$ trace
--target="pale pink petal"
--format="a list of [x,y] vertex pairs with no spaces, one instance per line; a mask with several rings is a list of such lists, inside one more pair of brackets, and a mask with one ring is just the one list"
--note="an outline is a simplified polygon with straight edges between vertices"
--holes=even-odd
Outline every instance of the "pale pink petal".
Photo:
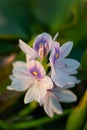
[[52,103],[51,105],[52,97],[50,95],[46,95],[46,97],[44,98],[46,98],[44,103],[43,106],[44,109],[47,115],[52,118],[54,114],[54,111],[52,109],[52,105],[51,107]]
[[35,97],[36,91],[37,91],[36,86],[32,86],[27,92],[25,95],[24,102],[26,104],[32,102],[34,99],[35,101]]
[[46,89],[52,89],[53,87],[53,83],[50,77],[46,76],[42,79],[42,81],[41,82]]
[[49,77],[45,76],[47,77],[45,77],[39,81],[35,80],[31,88],[30,88],[25,96],[25,98],[24,102],[27,103],[31,102],[31,100],[34,100],[40,103],[41,104],[47,92],[47,89],[49,89],[53,87],[53,84]]
[[40,103],[40,101],[41,103],[46,94],[46,90],[47,91],[43,85],[38,82],[37,82],[35,83],[34,83],[30,89],[28,91],[25,96],[24,102],[27,103],[32,102],[30,101],[34,100]]
[[49,91],[45,97],[43,105],[45,111],[48,116],[52,118],[54,114],[54,112],[58,114],[62,114],[62,110],[61,106],[58,102],[57,98],[56,98],[51,94],[49,94]]
[[[54,88],[53,87],[53,82],[52,82],[50,77],[46,76],[44,78],[38,82],[37,87],[37,91],[35,95],[37,96],[34,98],[37,99],[38,102],[41,104],[47,92],[47,90]],[[38,95],[36,95],[36,94],[37,94]],[[39,98],[37,98],[37,97],[38,97]]]

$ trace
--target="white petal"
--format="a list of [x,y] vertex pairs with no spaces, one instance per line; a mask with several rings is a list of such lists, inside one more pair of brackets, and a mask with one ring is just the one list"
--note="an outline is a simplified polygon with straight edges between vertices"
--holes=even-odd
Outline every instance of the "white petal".
[[13,71],[15,71],[15,70],[26,74],[27,75],[28,75],[28,71],[27,64],[25,62],[21,62],[17,61],[19,62],[14,62],[13,65]]
[[[55,62],[54,67],[56,68],[60,68],[61,69],[70,75],[73,74],[71,75],[79,73],[78,72],[76,69],[78,68],[73,66],[76,64],[71,65],[73,64],[69,63],[71,64],[67,63],[66,64],[66,60],[65,62],[66,59],[63,59],[60,58]],[[52,65],[51,63],[51,68],[53,68]],[[73,61],[72,58],[71,60]],[[69,59],[67,59],[67,60],[68,60]],[[78,61],[78,63],[79,63],[79,62]]]
[[51,101],[52,105],[52,109],[55,113],[59,114],[62,114],[63,112],[62,108],[60,104],[56,98],[52,98],[52,103]]
[[15,89],[11,86],[7,86],[7,90],[13,90]]
[[64,58],[69,55],[70,52],[73,46],[73,42],[71,41],[65,43],[61,46],[60,50],[61,54],[61,58]]
[[33,81],[32,80],[34,79],[25,79],[19,78],[15,78],[12,80],[12,84],[10,85],[15,89],[13,90],[20,91],[24,91],[30,87],[31,87]]
[[45,101],[43,105],[44,109],[48,116],[53,117],[54,113],[54,112],[58,114],[62,114],[62,110],[61,106],[58,102],[57,98],[55,98],[52,94],[51,96],[48,92],[45,98]]
[[46,89],[52,89],[53,87],[53,83],[50,77],[46,76],[42,79],[42,81],[41,82]]
[[24,71],[23,73],[22,69],[20,70],[13,69],[13,76],[24,79],[28,79],[31,78],[29,72],[28,71]]
[[63,87],[61,87],[55,86],[55,89],[54,87],[52,91],[58,93],[58,91],[66,90],[66,89],[75,87],[75,85],[67,85],[67,84]]
[[40,103],[41,106],[43,102],[43,100],[47,92],[47,90],[49,90],[53,88],[53,82],[52,82],[50,77],[46,76],[39,82],[40,90],[40,94],[41,92],[40,96],[42,97],[42,101],[38,102]]
[[28,54],[26,54],[26,59],[27,65],[29,61],[30,63],[30,60],[34,60],[36,58],[32,58],[32,56]]
[[35,101],[39,102],[41,105],[41,103],[43,100],[46,94],[47,90],[44,85],[46,84],[39,83],[36,89],[35,97]]
[[81,64],[77,61],[73,59],[64,59],[63,62],[65,66],[64,69],[65,71],[71,74],[77,72],[75,71],[80,65]]
[[75,84],[79,84],[81,81],[76,78],[75,76],[71,76],[72,83],[73,81],[74,83]]
[[24,42],[21,40],[19,40],[19,46],[22,50],[23,51],[27,54],[29,55],[29,59],[27,60],[34,59],[38,56],[37,55],[36,52],[28,45]]
[[24,102],[26,104],[32,102],[34,99],[36,91],[36,87],[32,86],[27,92],[25,95]]
[[11,80],[13,80],[15,77],[16,76],[10,75],[9,78]]
[[49,95],[47,95],[45,101],[43,105],[45,111],[48,116],[52,118],[54,114],[54,111],[52,109],[52,105],[51,107],[52,103],[51,105],[52,97]]
[[28,65],[24,62],[20,61],[15,61],[17,62],[13,62],[13,66],[14,68],[19,70],[20,67],[26,67]]
[[38,82],[35,82],[32,86],[28,91],[25,96],[24,102],[27,103],[32,102],[30,101],[34,100],[40,103],[40,101],[41,103],[44,98],[46,94],[46,90],[47,91],[43,85]]
[[27,69],[27,64],[24,62],[14,62],[13,65],[14,69],[13,67],[13,76],[26,79],[27,77],[29,80],[30,74],[28,68]]
[[75,94],[69,90],[62,90],[57,92],[56,90],[55,95],[58,97],[58,101],[65,102],[72,102],[77,100],[77,98]]
[[72,85],[74,84],[70,76],[66,73],[60,69],[56,69],[54,74],[52,71],[51,76],[51,77],[55,84],[59,87],[63,87],[67,84]]

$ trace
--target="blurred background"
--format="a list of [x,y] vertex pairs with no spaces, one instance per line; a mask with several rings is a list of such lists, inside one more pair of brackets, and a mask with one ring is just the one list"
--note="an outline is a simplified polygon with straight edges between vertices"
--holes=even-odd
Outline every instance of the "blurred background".
[[[87,0],[0,0],[0,130],[48,130],[46,129],[55,130],[87,130]],[[37,103],[33,102],[31,104],[25,105],[23,101],[24,93],[11,91],[6,90],[7,85],[11,83],[8,76],[12,73],[12,62],[16,60],[24,60],[25,55],[21,51],[18,46],[18,42],[20,38],[27,43],[32,43],[34,37],[43,32],[50,33],[53,37],[59,31],[59,35],[57,39],[61,44],[68,41],[74,41],[74,46],[71,53],[69,57],[77,60],[81,62],[81,66],[78,70],[78,74],[77,76],[82,82],[71,90],[76,94],[78,98],[77,102],[73,103],[65,104],[63,103],[62,105],[64,109],[64,114],[60,115],[55,115],[52,119],[47,116],[44,111],[42,107],[39,107]]]

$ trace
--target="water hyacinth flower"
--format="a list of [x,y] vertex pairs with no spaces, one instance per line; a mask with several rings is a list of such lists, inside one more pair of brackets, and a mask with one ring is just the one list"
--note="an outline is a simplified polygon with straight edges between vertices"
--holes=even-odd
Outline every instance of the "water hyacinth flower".
[[43,34],[38,35],[35,40],[33,46],[34,49],[40,57],[42,59],[46,56],[47,56],[49,52],[51,49],[52,42],[52,38],[50,34],[46,33],[41,33]]
[[60,103],[60,102],[64,102],[68,103],[76,101],[77,98],[75,94],[71,91],[67,89],[69,86],[68,87],[66,86],[62,89],[63,88],[54,87],[54,89],[48,90],[46,95],[43,101],[43,107],[47,115],[52,118],[55,112],[57,114],[62,114],[63,112],[62,107]]
[[77,73],[76,69],[80,66],[80,63],[77,61],[72,59],[66,58],[69,54],[73,46],[73,42],[68,42],[64,44],[60,47],[60,46],[58,42],[54,42],[52,48],[52,50],[50,56],[49,60],[50,58],[51,70],[51,77],[55,84],[60,87],[64,87],[66,84],[71,85],[76,85],[74,84],[79,83],[79,79],[78,81],[75,76],[72,75]]
[[11,76],[12,82],[11,86],[8,87],[8,89],[13,90],[19,91],[23,91],[27,90],[24,100],[25,103],[28,103],[34,100],[40,103],[43,99],[46,94],[47,90],[48,89],[52,89],[53,85],[53,84],[50,77],[46,76],[46,73],[44,69],[40,63],[37,61],[33,60],[28,63],[27,64],[23,62],[15,62],[13,65],[14,69],[13,70],[13,75]]
[[26,55],[26,62],[24,62],[18,61],[13,63],[13,72],[11,76],[10,74],[10,80],[12,81],[11,85],[7,87],[8,90],[25,91],[26,91],[26,93],[24,99],[24,103],[26,104],[31,102],[34,100],[36,101],[41,105],[39,106],[43,105],[44,109],[48,116],[53,117],[54,113],[61,114],[63,111],[61,106],[59,102],[71,102],[76,100],[76,97],[74,93],[67,89],[73,87],[80,82],[75,76],[76,72],[77,74],[77,69],[80,65],[81,64],[77,61],[73,59],[67,58],[73,46],[73,44],[72,42],[68,42],[64,44],[61,47],[60,44],[56,41],[55,41],[58,35],[58,33],[53,37],[53,40],[51,35],[47,33],[41,33],[43,34],[39,34],[35,39],[33,45],[33,47],[31,47],[21,40],[19,40],[19,46],[21,49]]
[[29,55],[27,55],[29,60],[31,59],[35,59],[36,57],[40,57],[42,59],[46,56],[47,56],[51,48],[52,42],[53,41],[51,35],[47,33],[41,33],[43,34],[39,34],[35,39],[34,43],[33,44],[33,48],[32,48],[25,43],[21,40],[19,40],[19,45],[22,50],[27,54]]

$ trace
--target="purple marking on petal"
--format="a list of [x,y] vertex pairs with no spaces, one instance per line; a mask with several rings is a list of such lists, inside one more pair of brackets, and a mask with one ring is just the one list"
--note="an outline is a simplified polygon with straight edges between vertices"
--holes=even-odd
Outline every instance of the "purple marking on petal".
[[48,40],[42,37],[41,39],[38,39],[34,45],[35,52],[36,51],[39,55],[42,60],[46,55],[47,57],[47,55],[49,51],[49,45]]
[[38,52],[40,45],[45,45],[47,42],[47,40],[46,40],[42,38],[43,39],[39,39],[35,44],[34,48],[36,51],[37,52]]
[[55,49],[55,52],[53,58],[53,62],[54,62],[58,59],[60,55],[60,51],[58,47],[53,48]]
[[35,66],[29,69],[29,70],[32,75],[33,76],[38,79],[44,78],[43,77],[39,69]]

